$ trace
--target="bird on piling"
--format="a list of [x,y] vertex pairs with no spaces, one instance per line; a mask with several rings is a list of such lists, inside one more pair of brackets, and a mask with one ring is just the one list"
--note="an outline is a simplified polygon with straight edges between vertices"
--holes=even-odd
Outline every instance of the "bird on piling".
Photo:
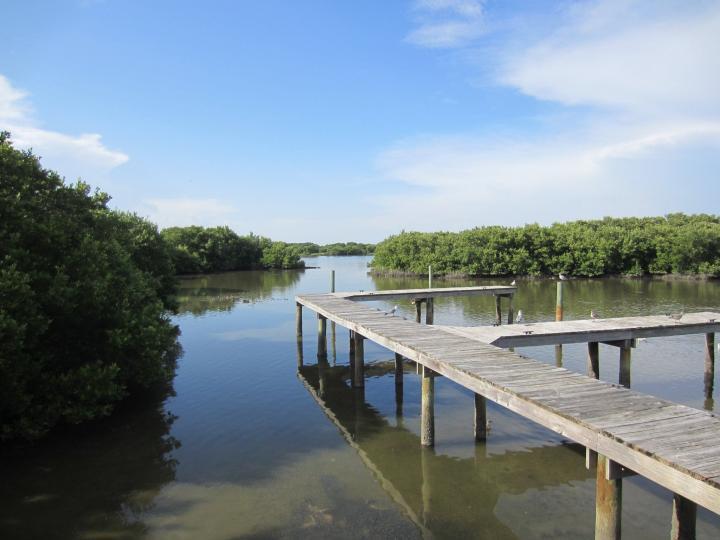
[[516,286],[516,281],[514,278],[513,281],[509,284],[512,286]]
[[390,311],[385,313],[385,315],[387,315],[394,316],[398,308],[398,307],[396,304]]
[[591,310],[590,315],[591,319],[594,321],[595,321],[601,318],[599,316],[595,311],[596,310]]
[[559,280],[563,281],[567,280],[567,276],[565,274],[561,273],[559,273],[558,278],[559,276]]
[[518,311],[515,323],[520,324],[524,322],[524,318],[522,310],[518,310]]
[[668,314],[668,317],[673,320],[678,321],[680,321],[684,315],[684,310],[682,310],[678,313],[674,313]]

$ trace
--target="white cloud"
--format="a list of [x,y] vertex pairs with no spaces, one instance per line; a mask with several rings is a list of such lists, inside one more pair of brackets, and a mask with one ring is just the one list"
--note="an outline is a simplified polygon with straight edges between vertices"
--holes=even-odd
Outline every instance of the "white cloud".
[[180,197],[178,198],[165,198],[147,199],[143,201],[144,209],[140,210],[140,214],[147,214],[150,219],[161,227],[198,225],[205,226],[217,226],[230,225],[233,218],[238,212],[235,207],[215,198],[203,198]]
[[418,27],[408,34],[406,40],[410,43],[420,46],[432,48],[451,48],[465,45],[481,35],[483,31],[483,6],[480,0],[418,0],[414,6],[417,17]]
[[443,135],[401,141],[380,155],[377,165],[385,177],[414,187],[410,195],[384,197],[387,212],[402,216],[397,226],[422,230],[453,229],[493,223],[506,225],[608,215],[655,214],[671,211],[713,211],[706,191],[692,190],[691,185],[715,186],[714,172],[720,165],[720,43],[720,3],[668,1],[651,3],[628,0],[574,2],[565,12],[528,32],[529,21],[502,21],[494,26],[507,34],[493,37],[494,43],[502,43],[504,48],[483,47],[479,62],[496,73],[492,83],[513,88],[530,97],[563,105],[562,122],[549,122],[532,134],[508,127],[506,135]]
[[32,148],[35,154],[41,156],[44,166],[56,170],[72,180],[81,177],[93,182],[95,178],[128,161],[129,157],[125,153],[109,149],[102,143],[101,135],[94,133],[74,135],[48,130],[38,126],[32,115],[32,108],[27,99],[28,93],[14,87],[6,77],[0,74],[0,129],[10,131],[14,146],[18,148]]

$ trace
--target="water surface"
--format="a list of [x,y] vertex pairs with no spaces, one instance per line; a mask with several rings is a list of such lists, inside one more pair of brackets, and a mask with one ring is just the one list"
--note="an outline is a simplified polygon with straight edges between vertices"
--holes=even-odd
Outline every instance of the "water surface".
[[[0,466],[0,538],[381,538],[593,538],[595,474],[585,469],[583,448],[492,403],[488,409],[491,427],[488,443],[476,444],[472,436],[473,401],[471,393],[442,378],[436,380],[436,449],[419,448],[420,383],[413,367],[407,366],[401,393],[397,392],[392,373],[392,353],[370,342],[366,343],[367,383],[362,392],[349,388],[347,330],[329,327],[328,363],[317,363],[313,313],[305,312],[304,366],[299,371],[294,322],[294,294],[328,291],[331,269],[336,269],[337,290],[364,290],[426,286],[425,280],[373,278],[366,274],[367,257],[309,258],[307,264],[321,268],[296,271],[226,273],[182,280],[180,312],[175,318],[181,329],[184,355],[180,360],[173,395],[134,403],[105,421],[21,452],[4,452]],[[712,282],[611,279],[570,281],[566,285],[565,319],[586,318],[591,308],[608,317],[719,309],[720,284]],[[695,407],[716,410],[716,402],[703,396],[704,335],[644,340],[633,352],[632,382],[635,389]],[[671,493],[640,477],[623,481],[623,538],[664,538],[669,536]],[[490,324],[495,316],[492,297],[436,299],[436,324]],[[555,282],[521,280],[514,303],[530,322],[554,318]],[[615,382],[618,376],[618,349],[601,345],[601,378]],[[720,538],[720,518],[701,508],[698,519],[698,538]],[[561,363],[570,370],[585,372],[585,345],[565,345]],[[519,353],[553,364],[557,362],[554,347],[518,348]],[[505,284],[508,280],[438,280],[435,286]],[[414,318],[414,306],[400,303],[400,315]]]

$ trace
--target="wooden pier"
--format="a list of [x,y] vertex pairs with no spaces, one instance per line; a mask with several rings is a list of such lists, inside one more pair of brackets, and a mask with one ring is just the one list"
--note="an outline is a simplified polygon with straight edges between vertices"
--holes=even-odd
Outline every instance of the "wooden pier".
[[[695,523],[695,504],[699,504],[720,515],[720,420],[713,414],[674,403],[527,358],[474,338],[440,327],[419,324],[365,305],[362,300],[407,298],[417,301],[442,296],[444,289],[423,289],[410,291],[392,291],[392,297],[379,298],[382,293],[340,293],[297,296],[298,336],[302,335],[302,306],[318,314],[318,349],[320,357],[326,352],[325,319],[350,329],[354,345],[353,386],[363,388],[364,382],[363,340],[369,339],[423,367],[421,445],[432,447],[434,442],[433,376],[440,374],[476,393],[476,439],[485,437],[485,401],[489,399],[582,445],[597,454],[596,538],[620,538],[622,476],[633,473],[640,474],[674,492],[672,538],[693,538]],[[720,314],[704,313],[693,332],[686,326],[684,333],[711,333],[717,331]],[[486,288],[464,288],[462,292],[444,294],[493,294],[511,297],[515,289],[490,291]],[[605,342],[605,336],[594,335],[592,330],[607,331],[599,322],[583,321],[593,327],[584,332],[587,343]],[[673,335],[686,322],[672,321],[663,335],[659,323],[653,327],[654,336]],[[707,353],[714,365],[714,351],[711,345]],[[688,313],[688,325],[696,324]]]

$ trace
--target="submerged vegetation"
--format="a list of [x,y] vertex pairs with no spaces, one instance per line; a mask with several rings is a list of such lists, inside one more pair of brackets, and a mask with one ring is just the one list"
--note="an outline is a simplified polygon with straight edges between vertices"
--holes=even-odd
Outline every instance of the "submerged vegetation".
[[170,247],[173,263],[178,274],[196,274],[238,270],[261,269],[303,268],[304,264],[300,259],[299,250],[291,244],[276,242],[264,237],[254,235],[240,236],[228,227],[211,227],[189,226],[187,227],[173,227],[162,230],[162,236]]
[[169,320],[168,311],[174,307],[175,278],[170,252],[155,225],[134,215],[108,209],[109,195],[92,190],[83,181],[67,186],[57,173],[43,169],[35,155],[14,149],[6,132],[0,136],[0,439],[37,438],[59,424],[76,424],[107,415],[125,396],[169,382],[173,378],[176,359],[178,330]]
[[405,232],[390,237],[377,245],[371,267],[378,273],[400,273],[423,274],[431,264],[435,273],[480,276],[526,275],[539,276],[562,273],[579,276],[626,275],[699,274],[716,277],[720,276],[720,216],[702,214],[688,215],[679,213],[660,217],[634,218],[606,218],[599,220],[559,223],[546,227],[534,224],[517,227],[481,227],[456,233],[446,232],[431,233]]

